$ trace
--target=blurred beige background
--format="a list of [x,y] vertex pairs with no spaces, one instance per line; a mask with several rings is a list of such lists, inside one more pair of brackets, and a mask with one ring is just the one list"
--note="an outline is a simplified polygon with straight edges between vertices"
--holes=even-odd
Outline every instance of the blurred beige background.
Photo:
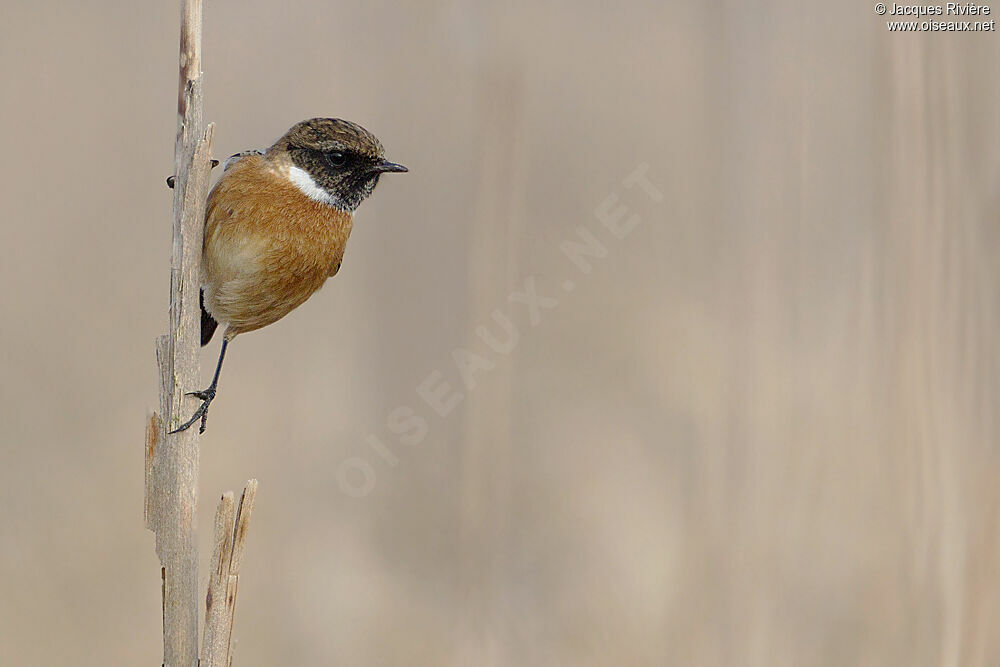
[[[411,172],[384,181],[360,211],[342,272],[299,311],[232,347],[202,451],[201,557],[205,563],[215,497],[256,475],[262,483],[240,584],[234,664],[387,666],[712,665],[1000,665],[1000,495],[997,217],[1000,206],[1000,44],[995,33],[890,35],[870,3],[764,2],[337,3],[209,1],[205,21],[206,116],[217,123],[216,156],[270,143],[297,119],[337,115],[365,124]],[[165,329],[171,194],[162,181],[172,171],[179,3],[4,2],[0,27],[0,115],[3,125],[0,327],[0,663],[7,665],[156,665],[161,654],[158,564],[142,516],[144,414],[157,402],[153,339]],[[444,418],[419,397],[417,389],[434,372],[465,396]],[[585,275],[561,250],[583,227],[607,251]],[[408,445],[388,420],[400,405],[426,419],[427,436]],[[532,326],[527,305],[507,298],[528,280],[556,303]],[[509,354],[494,352],[475,332],[480,325],[503,337],[495,309],[521,333]],[[452,355],[459,348],[480,356],[475,389],[465,390]],[[619,240],[597,218],[622,206],[639,224]],[[622,184],[638,168],[663,197]],[[202,358],[206,380],[219,348],[215,343]]]

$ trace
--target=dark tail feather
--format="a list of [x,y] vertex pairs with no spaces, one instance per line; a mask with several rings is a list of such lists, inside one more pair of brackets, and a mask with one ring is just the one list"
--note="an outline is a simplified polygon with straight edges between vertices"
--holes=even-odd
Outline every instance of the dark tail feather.
[[205,308],[204,301],[204,294],[202,290],[200,297],[201,313],[201,346],[207,345],[212,338],[218,326],[218,322],[209,314]]

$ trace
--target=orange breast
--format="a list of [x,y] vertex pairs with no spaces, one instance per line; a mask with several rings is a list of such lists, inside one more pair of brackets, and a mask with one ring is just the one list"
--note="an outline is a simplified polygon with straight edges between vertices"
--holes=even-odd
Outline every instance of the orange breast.
[[219,322],[227,324],[226,338],[271,324],[302,303],[338,271],[352,226],[352,215],[306,197],[282,172],[282,166],[273,164],[261,156],[251,155],[243,158],[227,170],[210,194],[207,204],[202,276],[206,308]]

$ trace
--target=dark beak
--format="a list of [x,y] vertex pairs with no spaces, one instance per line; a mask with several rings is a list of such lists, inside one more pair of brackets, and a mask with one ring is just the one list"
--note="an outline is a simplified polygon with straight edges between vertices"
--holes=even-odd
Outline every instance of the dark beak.
[[373,171],[380,173],[391,172],[400,172],[398,173],[408,172],[408,168],[400,164],[394,163],[383,159],[372,167]]

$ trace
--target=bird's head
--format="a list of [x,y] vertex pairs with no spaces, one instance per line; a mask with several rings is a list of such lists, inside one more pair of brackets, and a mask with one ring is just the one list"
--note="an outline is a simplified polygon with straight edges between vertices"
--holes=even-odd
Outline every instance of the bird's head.
[[385,160],[383,147],[377,138],[363,127],[345,120],[332,118],[314,118],[297,123],[267,151],[268,158],[280,158],[288,168],[290,178],[301,191],[311,198],[342,210],[352,212],[372,193],[382,172],[407,172],[407,167]]

